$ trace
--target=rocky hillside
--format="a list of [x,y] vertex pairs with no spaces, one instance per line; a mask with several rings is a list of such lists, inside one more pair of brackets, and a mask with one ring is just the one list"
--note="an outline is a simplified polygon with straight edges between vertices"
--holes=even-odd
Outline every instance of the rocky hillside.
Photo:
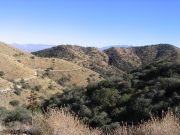
[[159,61],[167,59],[172,60],[178,60],[179,56],[180,49],[172,45],[166,44],[157,44],[159,45],[154,45],[138,47],[124,48],[111,48],[107,50],[105,50],[105,52],[109,57],[109,63],[119,68],[120,69],[128,71],[133,70],[143,65],[143,66],[151,63],[155,61]]
[[90,47],[85,47],[66,45],[61,45],[50,49],[46,49],[41,51],[35,52],[32,54],[43,57],[54,57],[64,59],[75,63],[81,66],[88,68],[97,72],[105,76],[106,72],[119,74],[121,70],[126,71],[130,71],[136,69],[142,65],[146,65],[153,62],[153,61],[157,61],[167,59],[176,60],[179,56],[179,50],[177,47],[167,44],[157,44],[159,45],[154,45],[138,47],[118,48],[112,48],[105,50],[104,51],[104,52],[100,51],[96,48]]
[[122,70],[127,71],[132,70],[138,68],[141,64],[141,59],[135,54],[133,49],[131,48],[111,48],[107,50],[105,50],[105,52],[109,57],[109,64],[114,66]]
[[84,47],[68,45],[59,45],[61,46],[54,47],[50,49],[47,49],[40,51],[32,53],[34,54],[41,57],[51,57],[60,58],[74,63],[77,64],[82,67],[85,67],[99,73],[103,76],[109,76],[115,74],[122,74],[122,71],[115,67],[109,64],[109,57],[105,53],[100,51],[99,49],[92,47]]

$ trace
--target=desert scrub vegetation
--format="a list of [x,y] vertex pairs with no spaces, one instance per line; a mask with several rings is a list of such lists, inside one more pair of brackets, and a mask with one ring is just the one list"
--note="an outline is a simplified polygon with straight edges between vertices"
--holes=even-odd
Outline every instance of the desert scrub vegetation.
[[[21,107],[17,107],[13,110],[11,110],[11,111],[4,108],[0,108],[0,125],[2,125],[2,127],[6,127],[5,128],[10,130],[17,129],[18,126],[21,125],[29,125],[31,124],[32,116],[30,111],[25,108]],[[1,135],[1,131],[0,133]]]
[[17,100],[13,100],[8,103],[14,107],[19,105],[19,101]]
[[[45,113],[37,113],[37,112],[32,115],[32,117],[27,116],[27,110],[20,110],[22,111],[17,110],[10,112],[6,110],[1,108],[0,111],[1,120],[0,123],[3,124],[0,128],[2,128],[0,131],[5,129],[7,133],[9,129],[11,132],[17,121],[23,123],[28,122],[28,126],[30,127],[25,129],[27,130],[18,129],[19,131],[23,130],[22,131],[29,134],[30,135],[179,135],[180,131],[180,119],[170,111],[169,111],[165,113],[161,113],[163,114],[161,118],[152,116],[148,121],[143,121],[140,123],[136,125],[131,125],[122,122],[117,128],[108,132],[104,132],[99,128],[92,128],[86,123],[85,123],[74,114],[65,108],[57,109],[51,109],[49,110]],[[8,119],[7,118],[11,120],[12,123],[13,120],[13,126],[9,124],[10,121],[3,121]],[[13,131],[16,131],[15,127]],[[3,119],[2,118],[2,117],[7,117]],[[7,112],[9,114],[6,116]],[[4,129],[4,124],[6,126]],[[13,118],[15,115],[15,119]],[[18,127],[22,127],[24,126],[20,126]]]
[[91,83],[86,87],[73,87],[61,94],[58,94],[46,100],[42,104],[43,109],[58,107],[58,108],[65,107],[74,112],[79,118],[88,123],[91,127],[96,128],[101,128],[105,132],[111,131],[112,129],[116,129],[122,121],[129,123],[138,123],[142,121],[146,121],[150,119],[152,114],[161,117],[162,113],[162,110],[167,111],[170,107],[178,116],[180,113],[180,91],[179,93],[180,85],[180,66],[177,62],[176,64],[168,61],[162,61],[143,67],[131,72],[123,78],[114,78],[108,79],[95,83]]
[[63,85],[61,86],[65,86],[66,82],[69,82],[71,80],[71,76],[70,75],[66,76],[65,75],[63,76],[58,80],[58,84]]
[[[109,135],[107,134],[128,135],[159,135],[163,134],[171,135],[170,132],[175,135],[178,135],[177,130],[179,133],[179,119],[178,119],[180,112],[180,91],[179,93],[180,85],[180,65],[167,61],[157,62],[157,63],[142,67],[130,73],[122,78],[115,78],[107,79],[97,83],[91,83],[86,87],[72,87],[64,91],[64,93],[56,94],[52,97],[44,101],[40,106],[45,114],[46,115],[34,116],[32,126],[38,130],[33,129],[32,131],[43,134],[46,132],[55,135],[59,134],[55,132],[61,131],[63,125],[60,125],[64,122],[58,122],[58,118],[61,119],[62,116],[58,116],[63,113],[56,110],[57,111],[49,111],[49,109],[58,108],[66,107],[69,111],[74,113],[79,119],[76,120],[80,122],[79,126],[80,125],[84,125],[87,129],[88,131],[92,132],[95,130],[90,130],[89,127],[93,128],[97,128],[102,130],[102,134]],[[162,116],[162,109],[167,113],[169,106],[178,117],[168,114]],[[32,94],[30,97],[32,97],[32,104],[34,106],[29,106],[29,110],[35,110],[31,112],[35,112],[37,107],[34,103],[35,99],[33,99],[36,96]],[[68,125],[69,131],[66,131],[67,134],[72,134],[70,128],[73,125]],[[75,131],[82,128],[78,127]],[[67,120],[63,123],[69,123]],[[157,117],[153,118],[152,119],[152,115]],[[52,122],[57,120],[57,123]],[[122,124],[122,122],[126,123],[128,124]],[[69,119],[62,117],[66,120]],[[40,125],[38,129],[38,127],[38,123]],[[41,128],[45,130],[41,131]],[[49,131],[45,131],[46,128]],[[86,124],[90,126],[85,126]],[[74,116],[68,113],[69,115]]]

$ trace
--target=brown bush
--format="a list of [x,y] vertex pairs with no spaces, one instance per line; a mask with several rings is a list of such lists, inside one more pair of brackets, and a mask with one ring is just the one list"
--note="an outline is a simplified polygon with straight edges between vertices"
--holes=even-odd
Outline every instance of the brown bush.
[[79,120],[77,117],[70,113],[62,109],[61,110],[57,109],[51,109],[45,116],[38,114],[36,114],[33,118],[33,127],[32,129],[35,134],[36,131],[36,133],[44,135],[99,135],[101,134],[100,130],[96,129],[89,130],[91,129],[85,124],[80,121]]

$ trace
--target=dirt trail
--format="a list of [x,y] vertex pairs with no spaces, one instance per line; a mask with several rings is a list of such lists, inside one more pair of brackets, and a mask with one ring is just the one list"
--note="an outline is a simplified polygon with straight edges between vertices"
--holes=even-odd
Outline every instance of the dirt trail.
[[4,94],[14,92],[16,90],[9,88],[1,90],[0,89],[0,94]]
[[[69,70],[48,70],[51,72],[66,72],[77,71],[82,69],[82,67],[78,67],[80,68]],[[40,71],[41,72],[46,70],[44,69],[35,69],[36,72]]]
[[[39,74],[36,72],[41,71],[39,72],[44,71],[46,70],[43,69],[36,69],[34,70],[35,72],[34,76],[29,77],[27,78],[23,78],[24,81],[26,81],[37,78],[37,74]],[[82,69],[82,67],[78,67],[80,68],[69,70],[50,70],[50,72],[68,72],[77,71]],[[9,88],[5,89],[3,89],[1,90],[0,88],[0,94],[13,92],[16,90]],[[19,79],[15,79],[16,82],[21,81],[22,78],[17,78]]]

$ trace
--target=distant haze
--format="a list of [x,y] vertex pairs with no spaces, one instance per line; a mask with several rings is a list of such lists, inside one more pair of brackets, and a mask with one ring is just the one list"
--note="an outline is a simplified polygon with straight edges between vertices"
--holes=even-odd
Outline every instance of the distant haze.
[[[54,45],[42,44],[12,44],[10,45],[21,50],[28,52],[33,52],[45,49],[50,48],[57,46],[58,45]],[[106,45],[108,46],[104,46],[101,48],[97,48],[102,51],[108,49],[112,47],[117,48],[128,48],[133,46],[131,45]]]
[[[41,44],[11,44],[11,46],[12,46],[19,49],[24,51],[27,52],[34,52],[50,48],[57,46],[59,45],[55,45]],[[124,48],[135,47],[139,45],[105,45],[103,46],[102,44],[102,47],[98,48],[99,50],[103,51],[110,48],[114,47],[115,48]],[[80,45],[77,46],[87,47],[86,46]],[[87,46],[88,47],[96,47],[94,46]],[[144,46],[146,45],[142,45],[140,46]],[[179,46],[173,45],[177,47]],[[69,45],[71,44],[66,44]]]

